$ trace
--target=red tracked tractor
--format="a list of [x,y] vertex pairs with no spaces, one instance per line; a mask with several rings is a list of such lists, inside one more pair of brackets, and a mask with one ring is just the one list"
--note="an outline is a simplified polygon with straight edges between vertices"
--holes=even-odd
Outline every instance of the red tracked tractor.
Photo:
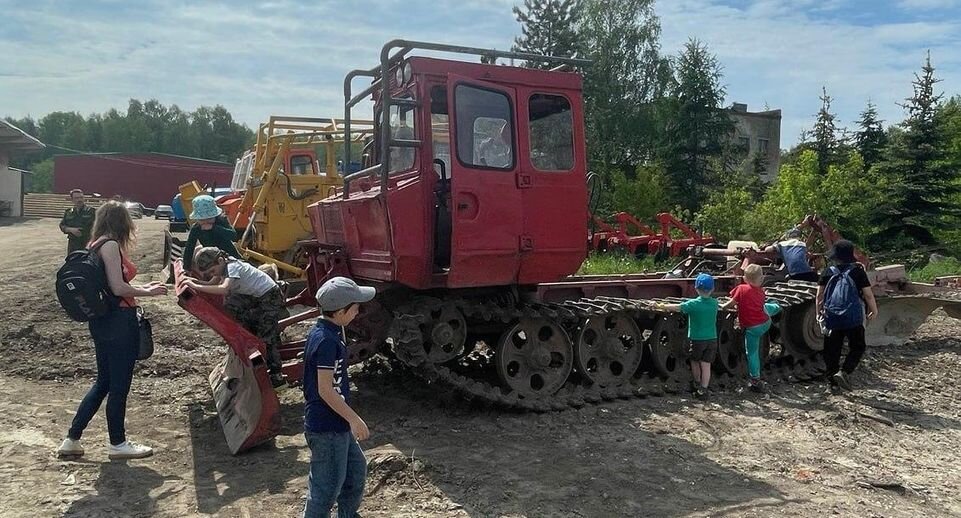
[[[344,155],[350,157],[352,107],[372,96],[374,103],[375,137],[369,150],[373,165],[345,177],[342,191],[308,207],[314,238],[298,244],[308,251],[308,288],[288,303],[314,306],[313,291],[329,277],[344,275],[378,288],[378,296],[347,331],[352,362],[360,362],[377,353],[391,355],[438,389],[501,406],[535,410],[561,409],[613,398],[644,394],[686,381],[684,316],[662,311],[659,302],[694,295],[693,279],[661,274],[573,276],[586,256],[587,214],[586,158],[581,77],[569,68],[589,65],[582,60],[397,40],[384,45],[377,67],[349,72],[345,80]],[[277,399],[266,379],[263,345],[227,317],[216,300],[180,289],[179,304],[221,333],[230,348],[226,359],[211,373],[210,382],[231,451],[238,452],[270,438],[278,429]],[[769,297],[782,304],[786,321],[802,319],[813,310],[814,284],[780,281],[767,288]],[[732,376],[740,374],[744,358],[732,315],[720,315],[718,368]],[[545,62],[557,66],[550,71],[423,57],[423,51]],[[286,374],[300,380],[302,340],[282,346]],[[874,275],[880,290],[911,290],[905,279]],[[719,275],[716,293],[724,294],[740,281],[736,275]],[[282,322],[283,327],[318,315],[313,308]],[[371,84],[355,95],[352,82],[359,77],[371,79]],[[803,333],[800,338],[813,350],[817,338]],[[805,365],[805,357],[792,364]]]

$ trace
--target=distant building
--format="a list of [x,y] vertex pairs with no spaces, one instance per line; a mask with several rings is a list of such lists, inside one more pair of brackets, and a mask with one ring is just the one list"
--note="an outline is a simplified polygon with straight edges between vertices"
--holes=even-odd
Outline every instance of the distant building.
[[201,186],[218,187],[230,187],[234,165],[222,162],[161,153],[89,153],[85,154],[55,156],[54,168],[54,192],[65,193],[77,187],[87,193],[97,193],[106,199],[117,196],[125,200],[139,202],[151,208],[161,204],[170,204],[180,185],[196,180]]
[[760,176],[762,180],[769,182],[774,180],[778,173],[780,162],[780,137],[781,109],[758,112],[749,112],[745,103],[734,103],[727,111],[735,122],[735,143],[740,145],[744,154],[744,161],[741,166],[746,171],[754,171],[756,167],[763,166],[763,171]]
[[24,186],[29,172],[9,167],[10,158],[15,154],[42,150],[45,146],[40,141],[0,118],[0,216],[10,216],[19,217],[23,215],[23,200]]

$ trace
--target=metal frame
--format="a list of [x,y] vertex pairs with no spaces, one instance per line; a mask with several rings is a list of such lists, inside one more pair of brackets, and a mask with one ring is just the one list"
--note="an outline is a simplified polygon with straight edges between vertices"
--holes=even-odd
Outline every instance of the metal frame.
[[[388,42],[382,48],[380,56],[380,65],[368,70],[353,70],[346,75],[344,81],[345,110],[343,122],[344,128],[344,164],[350,164],[351,138],[351,108],[374,92],[377,88],[381,88],[379,121],[380,123],[379,164],[344,176],[343,198],[349,198],[349,185],[352,180],[379,174],[381,192],[386,192],[388,185],[388,172],[390,168],[389,151],[391,147],[421,147],[421,140],[391,139],[389,124],[389,111],[392,106],[420,106],[416,100],[392,98],[390,94],[389,72],[392,66],[401,60],[414,50],[421,50],[530,61],[558,64],[558,68],[569,66],[588,66],[591,61],[577,58],[549,56],[517,52],[396,39]],[[356,95],[352,95],[352,81],[357,77],[369,77],[373,79],[371,85]],[[391,54],[394,49],[398,50]]]

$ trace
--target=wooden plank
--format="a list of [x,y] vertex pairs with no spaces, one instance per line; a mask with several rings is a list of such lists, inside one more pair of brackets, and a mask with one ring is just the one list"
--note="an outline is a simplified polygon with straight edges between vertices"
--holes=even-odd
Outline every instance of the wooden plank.
[[[23,213],[25,217],[40,217],[61,218],[65,210],[70,209],[73,205],[68,194],[52,193],[24,193]],[[104,198],[87,196],[86,199],[87,204],[96,209],[106,201]]]

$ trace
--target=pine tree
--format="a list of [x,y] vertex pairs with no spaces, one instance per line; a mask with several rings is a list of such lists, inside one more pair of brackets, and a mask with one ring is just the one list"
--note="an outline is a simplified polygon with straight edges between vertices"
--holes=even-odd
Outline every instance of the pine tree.
[[[525,0],[523,9],[517,6],[513,6],[513,12],[517,21],[522,25],[522,36],[516,37],[513,47],[513,51],[544,55],[565,57],[572,56],[578,48],[578,42],[576,28],[578,13],[578,0]],[[530,68],[550,69],[554,64],[531,61],[524,65]]]
[[854,135],[854,145],[864,162],[864,170],[868,171],[875,164],[881,160],[883,151],[887,144],[887,136],[883,126],[883,121],[879,119],[875,104],[869,101],[857,122],[858,128]]
[[915,73],[912,96],[902,105],[909,117],[901,124],[904,132],[890,143],[884,161],[878,164],[878,171],[887,186],[885,199],[888,203],[878,211],[877,222],[882,229],[874,237],[875,244],[885,248],[936,244],[934,232],[956,224],[961,211],[953,201],[954,195],[958,193],[959,164],[947,154],[944,130],[939,117],[942,95],[933,90],[940,80],[935,78],[929,53],[919,75]]
[[671,180],[671,190],[675,202],[685,208],[693,211],[699,208],[706,198],[710,185],[716,184],[723,169],[722,162],[734,129],[734,123],[722,106],[726,89],[721,85],[722,69],[715,56],[705,46],[693,38],[685,46],[675,65],[675,83],[670,96],[675,110],[666,128],[661,154]]
[[817,116],[813,129],[806,135],[804,147],[816,152],[818,159],[818,172],[823,178],[828,172],[829,166],[840,163],[843,159],[845,145],[844,130],[839,128],[836,123],[837,116],[831,110],[832,98],[826,93],[826,88],[822,86],[822,94],[819,98],[822,104]]

